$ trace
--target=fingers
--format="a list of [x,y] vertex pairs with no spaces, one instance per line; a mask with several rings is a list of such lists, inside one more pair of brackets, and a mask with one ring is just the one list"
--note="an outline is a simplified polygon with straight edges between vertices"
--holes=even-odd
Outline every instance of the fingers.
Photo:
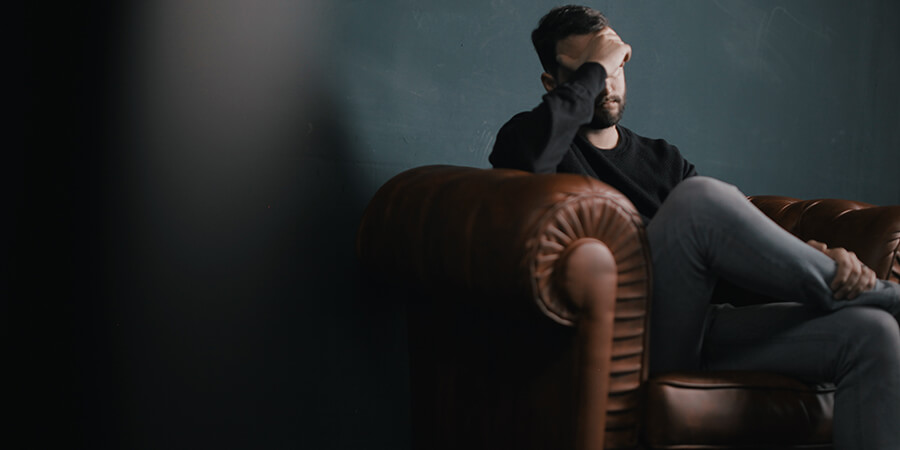
[[[834,297],[839,300],[855,298],[858,294],[860,289],[858,285],[858,281],[862,275],[861,265],[853,254],[844,250],[843,252],[845,261],[844,266],[846,270],[843,271],[844,275],[842,282],[834,292]],[[835,290],[834,281],[831,287]]]
[[861,262],[855,253],[842,248],[829,249],[826,244],[810,239],[807,244],[824,253],[837,263],[836,273],[830,284],[835,300],[851,300],[855,298],[861,293],[874,288],[877,282],[877,277],[874,271]]
[[874,288],[877,282],[877,277],[874,271],[863,264],[864,275],[861,278],[861,283],[862,289],[860,293],[870,290]]
[[877,278],[873,271],[860,262],[860,267],[859,276],[849,284],[852,286],[847,291],[845,299],[851,300],[855,298],[860,294],[873,288],[874,288]]
[[826,252],[836,262],[838,267],[835,275],[831,283],[830,287],[834,293],[834,298],[838,300],[847,300],[856,298],[859,294],[873,288],[876,282],[877,278],[872,270],[865,266],[857,257],[854,253],[841,248],[827,249]]
[[628,61],[631,60],[632,50],[631,46],[625,43],[611,27],[606,27],[593,39],[588,51],[589,55],[587,59],[601,63],[606,70],[607,74],[613,74]]
[[620,36],[610,27],[606,26],[600,31],[595,34],[593,40],[605,40],[611,42],[624,43]]
[[631,46],[624,42],[621,38],[611,27],[607,26],[596,35],[595,39],[602,39],[606,41],[604,44],[608,45],[614,45],[622,51],[622,64],[630,60],[632,52]]
[[586,42],[576,36],[574,42],[566,44],[567,49],[558,49],[557,62],[564,68],[570,71],[575,71],[586,62],[596,62],[602,64],[608,75],[612,74],[627,61],[631,58],[631,47],[623,42],[616,32],[610,27],[605,27],[604,29],[588,36]]
[[815,240],[810,240],[806,243],[821,252],[826,253],[827,248],[826,244],[823,243]]
[[848,280],[852,269],[848,263],[846,252],[844,249],[839,248],[830,250],[826,253],[837,263],[837,269],[830,285],[831,290],[835,293],[835,298],[838,298],[838,293],[844,286]]
[[609,41],[616,43],[623,53],[622,55],[622,61],[620,66],[627,62],[631,59],[632,51],[632,47],[628,44],[624,42],[621,38],[612,28],[607,26],[600,33],[607,32],[606,37]]

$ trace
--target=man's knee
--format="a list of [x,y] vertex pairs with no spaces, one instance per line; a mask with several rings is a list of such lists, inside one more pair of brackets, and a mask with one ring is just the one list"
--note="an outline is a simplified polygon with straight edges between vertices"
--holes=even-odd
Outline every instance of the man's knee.
[[837,332],[842,334],[842,340],[845,346],[844,350],[851,359],[846,362],[851,365],[856,365],[867,362],[879,364],[888,364],[900,369],[900,326],[895,318],[889,313],[881,309],[870,307],[847,307],[835,313],[842,315],[841,326]]
[[675,189],[671,192],[670,196],[680,197],[684,197],[688,199],[709,198],[714,199],[723,197],[732,197],[736,195],[742,196],[735,186],[711,177],[695,176],[686,179],[677,185]]
[[900,325],[894,317],[888,312],[878,308],[862,306],[852,306],[844,309],[845,318],[847,329],[855,335],[870,339],[900,343]]
[[711,177],[695,176],[687,179],[678,184],[675,189],[671,192],[663,204],[663,208],[681,217],[690,216],[694,213],[718,215],[722,211],[734,207],[736,203],[745,202],[747,198],[734,186]]

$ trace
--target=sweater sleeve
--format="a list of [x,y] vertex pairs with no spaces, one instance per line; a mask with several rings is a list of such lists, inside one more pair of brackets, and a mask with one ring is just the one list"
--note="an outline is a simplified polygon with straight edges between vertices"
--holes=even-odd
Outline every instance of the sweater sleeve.
[[695,166],[691,163],[685,159],[683,159],[683,171],[682,180],[690,177],[697,176],[698,172]]
[[553,173],[567,152],[580,128],[592,120],[594,112],[594,104],[596,97],[602,93],[605,87],[606,71],[600,63],[585,63],[573,74],[572,79],[544,95],[541,103],[531,111],[518,114],[508,121],[499,131],[489,160],[494,168],[510,168],[539,173]]

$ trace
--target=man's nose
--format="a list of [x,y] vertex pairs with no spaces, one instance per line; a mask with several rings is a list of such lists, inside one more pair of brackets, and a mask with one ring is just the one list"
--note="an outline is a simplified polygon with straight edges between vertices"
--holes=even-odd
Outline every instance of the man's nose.
[[607,77],[605,81],[605,86],[603,92],[604,95],[607,95],[611,92],[615,91],[616,87],[616,82],[615,78],[611,77]]

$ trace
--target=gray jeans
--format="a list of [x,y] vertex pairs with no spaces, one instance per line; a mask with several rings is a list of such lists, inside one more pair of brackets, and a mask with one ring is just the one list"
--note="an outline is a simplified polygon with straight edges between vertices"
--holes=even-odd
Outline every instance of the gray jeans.
[[[682,370],[756,370],[776,372],[810,381],[835,383],[837,389],[835,397],[834,440],[836,449],[900,449],[900,325],[900,284],[880,280],[875,288],[850,301],[834,300],[829,285],[837,266],[830,258],[782,229],[752,205],[735,187],[708,177],[693,177],[674,188],[647,228],[653,261],[654,291],[651,324],[650,370],[654,373]],[[745,307],[712,306],[708,303],[719,277],[785,302]]]

